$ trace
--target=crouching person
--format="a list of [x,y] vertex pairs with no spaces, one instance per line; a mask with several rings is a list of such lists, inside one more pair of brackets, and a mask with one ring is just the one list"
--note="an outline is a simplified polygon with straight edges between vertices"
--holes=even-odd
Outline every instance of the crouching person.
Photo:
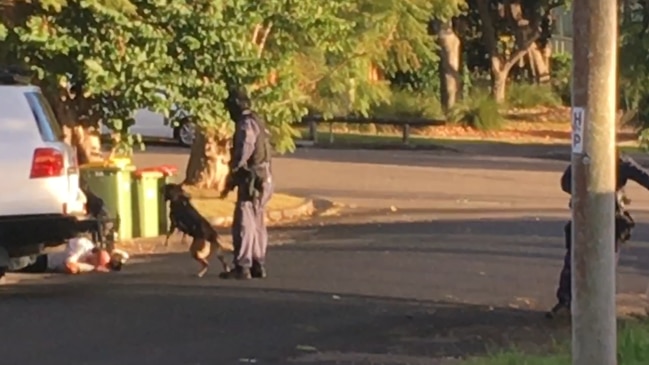
[[92,241],[84,237],[79,237],[68,240],[64,251],[53,252],[32,257],[31,262],[25,266],[19,265],[23,267],[10,271],[24,273],[40,273],[53,272],[69,274],[77,274],[91,272],[102,272],[119,271],[128,258],[128,254],[120,250],[115,250],[112,254],[105,250],[96,247]]

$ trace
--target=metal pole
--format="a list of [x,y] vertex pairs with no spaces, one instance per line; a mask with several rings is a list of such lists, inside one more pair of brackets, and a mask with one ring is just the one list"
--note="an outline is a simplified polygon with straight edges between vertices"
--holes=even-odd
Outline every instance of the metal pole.
[[572,108],[573,129],[572,156],[572,236],[573,240],[572,261],[572,352],[574,365],[617,365],[616,353],[615,255],[614,251],[615,162],[615,128],[617,52],[617,2],[610,0],[575,0],[573,4],[573,65]]

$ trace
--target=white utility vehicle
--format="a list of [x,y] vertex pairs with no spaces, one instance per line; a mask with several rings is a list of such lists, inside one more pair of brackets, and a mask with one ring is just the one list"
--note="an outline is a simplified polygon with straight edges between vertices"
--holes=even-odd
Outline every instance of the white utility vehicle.
[[75,150],[63,142],[61,129],[51,108],[38,87],[11,83],[11,75],[0,73],[0,168],[3,172],[0,181],[0,270],[7,256],[18,257],[40,253],[45,247],[63,244],[65,240],[73,235],[78,216],[85,216],[85,198],[79,187],[79,172]]

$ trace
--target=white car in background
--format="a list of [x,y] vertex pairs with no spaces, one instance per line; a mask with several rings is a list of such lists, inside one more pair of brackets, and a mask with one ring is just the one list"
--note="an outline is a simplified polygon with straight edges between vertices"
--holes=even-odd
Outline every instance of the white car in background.
[[[158,113],[145,109],[139,109],[135,111],[134,117],[135,121],[134,125],[129,128],[130,134],[138,134],[147,139],[169,139],[174,140],[182,146],[191,146],[195,138],[195,124],[191,122],[188,114],[182,110],[179,109],[172,111],[169,123],[163,114]],[[110,134],[111,132],[109,128],[102,124],[101,129],[101,134]]]

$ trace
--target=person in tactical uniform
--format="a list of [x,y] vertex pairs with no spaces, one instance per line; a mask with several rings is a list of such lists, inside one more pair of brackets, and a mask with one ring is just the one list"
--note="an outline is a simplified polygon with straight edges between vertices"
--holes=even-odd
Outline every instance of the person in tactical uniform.
[[[632,230],[635,224],[631,216],[624,206],[630,202],[625,195],[623,189],[629,179],[649,190],[649,172],[641,166],[629,156],[621,155],[618,149],[616,151],[617,170],[616,185],[615,226],[615,251],[618,255],[619,246],[630,239]],[[558,302],[547,314],[547,318],[552,318],[562,311],[570,312],[571,308],[571,261],[572,241],[571,230],[572,222],[570,221],[564,226],[566,253],[564,259],[564,264],[560,274],[558,288],[556,294]],[[569,165],[564,172],[561,178],[561,186],[563,191],[570,194],[572,186],[571,165]]]
[[265,208],[273,193],[273,185],[271,167],[271,157],[270,134],[263,119],[252,112],[250,99],[245,92],[239,89],[230,89],[225,105],[232,119],[235,123],[235,129],[231,151],[230,170],[227,186],[221,196],[223,198],[236,187],[237,193],[232,226],[232,232],[234,251],[234,269],[227,273],[222,273],[221,277],[225,279],[239,279],[262,278],[266,277],[265,259],[268,242],[268,236],[265,221]]

